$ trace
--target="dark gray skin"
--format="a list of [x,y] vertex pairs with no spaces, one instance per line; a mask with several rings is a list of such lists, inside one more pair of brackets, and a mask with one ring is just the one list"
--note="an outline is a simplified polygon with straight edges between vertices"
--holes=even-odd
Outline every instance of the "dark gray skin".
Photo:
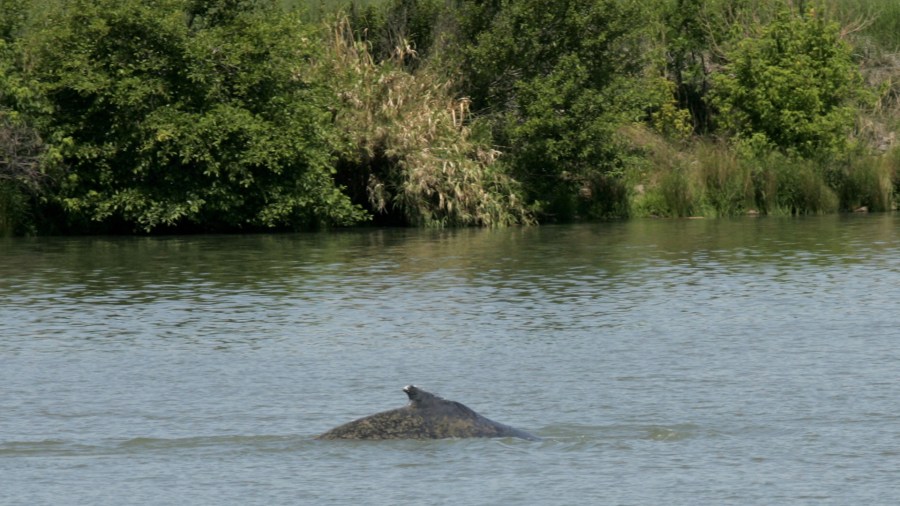
[[512,437],[535,441],[540,439],[528,433],[493,421],[480,415],[463,404],[447,400],[410,385],[403,388],[410,400],[409,404],[401,408],[385,411],[344,424],[318,436],[316,439],[327,440],[347,439],[352,440],[426,439],[490,437],[495,438]]

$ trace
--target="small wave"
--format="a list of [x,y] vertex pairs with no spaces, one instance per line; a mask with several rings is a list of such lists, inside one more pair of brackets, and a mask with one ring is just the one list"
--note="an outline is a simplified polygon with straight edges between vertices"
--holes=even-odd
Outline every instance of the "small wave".
[[217,452],[240,451],[263,452],[295,451],[309,444],[310,438],[301,436],[257,435],[224,435],[222,436],[201,436],[177,438],[136,437],[127,439],[112,439],[88,443],[52,439],[40,441],[15,441],[0,443],[0,456],[6,457],[27,456],[86,456],[128,454],[151,452],[187,452],[208,451]]
[[706,437],[715,435],[715,431],[705,429],[693,424],[654,425],[650,424],[621,424],[599,425],[560,424],[545,427],[537,433],[546,440],[568,443],[589,442],[612,444],[627,444],[632,441],[644,440],[663,441],[679,441],[699,437]]
[[96,450],[95,446],[54,439],[37,441],[13,441],[0,443],[0,456],[6,457],[25,456],[56,455],[71,455],[89,453]]
[[689,424],[670,426],[652,426],[644,428],[645,434],[645,439],[657,441],[680,441],[694,437],[699,434],[699,427]]
[[299,436],[261,435],[218,435],[216,436],[199,436],[176,438],[135,437],[118,443],[117,447],[125,451],[160,450],[183,450],[213,448],[245,448],[250,447],[261,450],[269,449],[273,450],[278,449],[287,450],[305,442],[307,438]]
[[[15,441],[0,443],[0,456],[8,457],[21,456],[77,456],[155,453],[159,452],[218,453],[238,452],[269,453],[303,451],[311,447],[319,448],[318,441],[307,435],[213,435],[166,438],[139,436],[126,439],[110,439],[88,442],[53,439],[38,441]],[[713,432],[692,424],[660,425],[620,424],[600,425],[559,424],[547,426],[535,433],[542,438],[540,446],[561,447],[576,451],[599,447],[629,448],[635,443],[642,440],[675,442],[698,437],[705,437]],[[421,441],[394,442],[397,447],[409,446],[417,451],[421,449]],[[517,448],[524,440],[497,440],[505,446]],[[450,440],[446,440],[437,443],[445,444]],[[347,445],[328,445],[332,447]]]

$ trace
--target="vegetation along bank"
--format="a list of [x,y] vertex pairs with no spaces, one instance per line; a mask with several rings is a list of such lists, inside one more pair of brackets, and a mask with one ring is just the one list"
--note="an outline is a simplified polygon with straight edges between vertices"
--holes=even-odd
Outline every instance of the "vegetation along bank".
[[621,0],[380,0],[351,2],[235,0],[0,0],[0,234],[147,233],[295,230],[364,224],[431,226],[496,226],[641,216],[718,216],[894,210],[900,185],[900,4],[873,0],[655,0],[644,2]]

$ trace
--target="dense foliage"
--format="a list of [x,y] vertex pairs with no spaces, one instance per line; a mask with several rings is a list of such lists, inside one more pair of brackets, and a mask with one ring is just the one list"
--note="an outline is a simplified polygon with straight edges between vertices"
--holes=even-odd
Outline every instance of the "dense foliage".
[[806,157],[838,152],[845,148],[854,118],[855,100],[862,95],[861,76],[858,68],[851,58],[851,47],[840,38],[838,25],[812,11],[802,16],[781,15],[766,26],[753,27],[758,33],[741,41],[726,54],[727,61],[722,71],[713,76],[713,103],[719,107],[721,124],[739,136],[766,145],[770,144],[784,151],[795,151]]
[[35,72],[53,108],[52,132],[66,142],[64,154],[70,168],[60,183],[60,201],[70,218],[103,223],[133,224],[146,231],[165,226],[195,225],[202,228],[239,228],[247,226],[307,226],[322,223],[352,224],[361,214],[333,183],[325,90],[310,78],[310,59],[318,50],[308,30],[296,18],[277,16],[272,8],[249,7],[252,2],[183,2],[179,0],[127,1],[80,0],[67,3],[60,20],[40,31],[35,49],[37,63]]
[[897,190],[899,150],[894,146],[900,115],[900,59],[895,31],[900,13],[863,0],[823,0],[788,6],[779,1],[623,0],[452,0],[374,0],[314,5],[315,19],[302,8],[309,2],[266,0],[0,0],[0,233],[215,231],[314,228],[367,222],[433,226],[493,226],[587,218],[825,212],[857,209],[890,210]]
[[650,108],[658,107],[665,99],[655,80],[644,78],[643,71],[647,64],[641,27],[645,13],[636,4],[609,0],[568,0],[549,3],[537,0],[524,0],[502,4],[489,23],[464,50],[464,70],[476,108],[483,110],[494,120],[497,142],[508,147],[514,174],[528,189],[527,197],[543,205],[543,217],[569,219],[576,215],[615,213],[619,201],[606,192],[598,199],[587,199],[587,205],[578,201],[611,182],[611,175],[622,168],[616,132],[621,125],[640,120]]

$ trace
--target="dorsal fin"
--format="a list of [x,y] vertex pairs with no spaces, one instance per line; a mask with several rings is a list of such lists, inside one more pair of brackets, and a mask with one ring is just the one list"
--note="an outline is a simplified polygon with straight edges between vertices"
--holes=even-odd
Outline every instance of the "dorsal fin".
[[407,385],[403,389],[410,399],[410,404],[416,407],[425,407],[437,401],[444,401],[441,397],[435,395],[421,389],[413,385]]
[[453,410],[460,415],[464,415],[475,418],[480,416],[475,411],[461,403],[454,401],[450,401],[412,385],[408,385],[402,389],[406,392],[410,400],[410,406],[419,409],[437,408],[443,410]]

